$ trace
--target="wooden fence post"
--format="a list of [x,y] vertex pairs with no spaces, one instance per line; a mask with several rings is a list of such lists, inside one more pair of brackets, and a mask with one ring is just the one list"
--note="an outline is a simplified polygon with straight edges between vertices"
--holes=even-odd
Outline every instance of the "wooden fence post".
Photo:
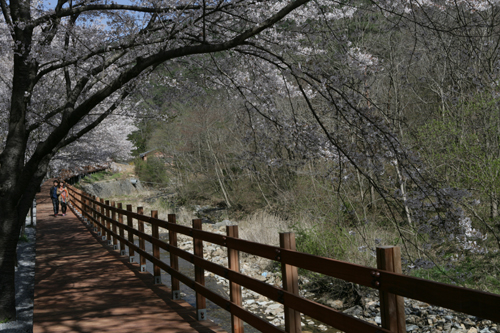
[[[118,249],[118,240],[116,236],[117,234],[116,214],[116,210],[113,209],[111,212],[112,225],[113,237],[113,249],[116,250]],[[112,203],[111,202],[112,208],[116,208],[116,204],[114,201]]]
[[81,193],[81,198],[82,206],[81,210],[82,212],[82,216],[87,222],[88,224],[89,220],[86,214],[87,213],[86,204],[86,198]]
[[[109,200],[105,200],[105,206],[106,204],[105,213],[105,224],[107,229],[105,238],[103,235],[103,240],[106,240],[107,238],[107,244],[110,245],[112,244],[111,235],[110,228],[111,230],[111,224],[109,220],[110,216],[110,209],[109,211],[110,202]],[[103,234],[104,236],[104,231]]]
[[[96,217],[95,209],[96,207],[95,202],[91,202],[91,205],[90,205],[92,208],[94,210],[90,212],[90,214],[94,220]],[[88,224],[90,223],[95,227],[93,228],[97,227],[96,223],[93,220],[89,220],[88,223]],[[94,199],[97,197],[93,196],[91,198],[92,200],[96,200]]]
[[[140,255],[140,271],[145,273],[146,269],[146,258],[142,255]],[[139,236],[139,246],[142,251],[145,251],[145,242],[144,238]],[[144,223],[142,220],[138,220],[138,231],[144,233]],[[143,207],[137,207],[137,212],[139,215],[143,215]]]
[[99,231],[100,229],[96,223],[93,221],[98,221],[97,204],[96,205],[97,197],[95,196],[93,196],[92,199],[93,200],[92,205],[92,210],[93,208],[92,215],[93,219],[92,224],[93,226],[98,228]]
[[[228,265],[229,269],[235,271],[239,273],[240,272],[239,251],[232,249],[228,248]],[[241,307],[242,305],[242,299],[241,286],[231,281],[230,282],[230,300],[235,304]],[[239,318],[234,315],[231,315],[231,321],[232,333],[244,333],[243,321]],[[232,226],[226,226],[226,233],[228,237],[239,238],[238,225]]]
[[[153,269],[154,283],[157,284],[161,284],[161,271],[160,267],[155,264],[153,265]],[[157,224],[155,223],[151,223],[152,233],[152,237],[155,239],[159,240],[159,228]],[[160,260],[160,249],[158,245],[153,243],[152,245],[153,251],[153,256],[158,260]],[[158,212],[157,210],[153,210],[152,212],[151,210],[151,217],[154,219],[158,219]]]
[[[404,305],[404,297],[379,290],[382,327],[396,333],[405,333],[406,329]],[[376,251],[377,257],[377,268],[379,269],[397,273],[402,273],[400,248],[391,246],[384,246],[380,247],[377,247]]]
[[91,205],[90,198],[84,195],[85,199],[85,206],[84,204],[85,210],[85,214],[87,221],[87,223],[91,223],[91,225],[95,225],[94,224],[91,218],[92,214],[91,213]]
[[[281,263],[283,289],[298,296],[299,295],[298,282],[298,271],[297,267]],[[301,318],[299,312],[286,306],[285,306],[284,310],[285,318],[285,331],[288,332],[298,333],[301,332]],[[284,249],[296,251],[295,234],[290,232],[286,233],[280,233],[280,247]]]
[[102,225],[104,225],[106,220],[104,219],[105,211],[103,206],[104,204],[104,199],[101,198],[99,201],[100,202],[99,211],[100,215],[98,219],[99,223],[100,221],[99,229],[101,231],[102,239],[103,240],[107,239],[105,237],[104,230],[102,227]]
[[[120,255],[124,256],[126,254],[125,247],[125,242],[123,241],[124,237],[123,219],[123,215],[122,213],[118,213],[119,232],[120,236],[122,240],[120,240]],[[123,209],[122,203],[118,203],[118,209]]]
[[79,195],[80,201],[79,206],[80,204],[80,211],[82,215],[83,218],[85,218],[85,209],[83,191],[79,190]]
[[[180,288],[179,281],[171,275],[171,280],[172,300],[180,300]],[[178,256],[170,252],[170,266],[173,270],[178,271],[179,269],[178,260]],[[172,247],[177,247],[177,234],[174,230],[169,230],[169,245]],[[168,223],[176,224],[176,214],[168,214]]]
[[[196,293],[196,304],[197,316],[198,320],[206,320],[206,298],[197,292]],[[203,258],[203,240],[193,237],[193,249],[194,255]],[[204,286],[205,285],[204,268],[195,266],[195,281],[200,284]],[[197,229],[202,230],[202,219],[192,219],[193,229]]]
[[[134,249],[129,246],[129,262],[134,262]],[[133,220],[131,216],[127,215],[127,224],[129,228],[133,228]],[[132,244],[134,244],[134,234],[130,231],[128,231],[128,241]],[[132,205],[128,204],[126,208],[128,212],[132,212]]]

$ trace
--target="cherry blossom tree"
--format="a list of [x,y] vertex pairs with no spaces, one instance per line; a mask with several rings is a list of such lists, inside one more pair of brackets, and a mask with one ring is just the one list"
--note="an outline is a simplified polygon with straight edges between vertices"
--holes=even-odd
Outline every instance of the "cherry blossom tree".
[[[479,243],[488,238],[471,225],[471,204],[476,202],[468,189],[455,186],[441,177],[422,156],[426,147],[419,147],[413,139],[414,130],[408,126],[408,121],[423,123],[430,119],[454,112],[458,101],[469,103],[486,92],[494,102],[497,98],[498,80],[498,25],[496,20],[499,8],[498,3],[455,1],[444,2],[420,1],[374,3],[326,10],[321,1],[315,9],[318,20],[300,20],[301,11],[293,12],[294,20],[288,29],[301,38],[287,38],[276,47],[268,47],[267,42],[277,43],[283,35],[277,27],[264,32],[251,48],[240,48],[227,52],[225,57],[212,57],[213,69],[205,78],[214,85],[235,89],[245,101],[247,115],[248,141],[253,149],[248,156],[249,164],[257,160],[272,166],[316,160],[331,160],[333,166],[327,175],[335,186],[363,179],[366,187],[359,192],[370,191],[372,204],[377,200],[385,206],[384,213],[401,235],[407,258],[411,260],[410,253],[417,253],[420,264],[439,259],[428,255],[430,247],[436,255],[437,249],[450,248],[459,251],[487,252]],[[310,113],[297,112],[292,102],[285,106],[275,102],[281,98],[302,99]],[[480,219],[482,230],[492,235],[500,247],[500,238],[492,225]],[[401,39],[391,45],[384,40],[389,32]],[[357,30],[352,27],[357,21],[366,26]],[[363,214],[357,214],[359,222],[363,222]],[[280,155],[275,147],[288,152]],[[239,53],[241,57],[231,57],[232,53]],[[463,115],[452,121],[463,121]]]
[[49,166],[51,175],[58,175],[63,170],[76,170],[80,167],[94,166],[108,164],[113,161],[126,161],[130,159],[133,146],[132,142],[128,140],[128,136],[137,129],[134,118],[119,116],[121,115],[110,115],[91,131],[83,136],[73,143],[63,148],[53,157]]
[[47,172],[51,160],[66,147],[76,143],[78,139],[88,134],[110,115],[118,111],[122,102],[126,100],[156,66],[173,60],[206,53],[213,53],[252,44],[259,34],[271,28],[294,10],[306,4],[309,0],[281,1],[254,1],[246,0],[224,1],[132,1],[124,6],[108,0],[99,1],[59,0],[52,5],[46,2],[27,0],[0,0],[2,13],[1,30],[1,108],[0,117],[3,121],[1,125],[0,182],[0,209],[3,213],[0,222],[0,320],[15,319],[14,278],[14,256],[21,224],[28,211],[35,194]]

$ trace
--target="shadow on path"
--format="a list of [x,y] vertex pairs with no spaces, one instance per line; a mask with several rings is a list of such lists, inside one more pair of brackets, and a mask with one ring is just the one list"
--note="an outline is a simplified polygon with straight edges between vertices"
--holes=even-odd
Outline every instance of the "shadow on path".
[[128,256],[123,257],[109,248],[88,230],[87,226],[78,219],[69,209],[66,216],[53,217],[51,200],[48,196],[51,181],[45,183],[37,199],[38,206],[35,287],[34,320],[34,332],[42,333],[55,332],[124,332],[224,332],[212,322],[196,320],[195,310],[185,301],[174,301],[169,298],[170,291],[165,285],[154,285],[153,277],[148,273],[141,273],[137,264],[128,263]]

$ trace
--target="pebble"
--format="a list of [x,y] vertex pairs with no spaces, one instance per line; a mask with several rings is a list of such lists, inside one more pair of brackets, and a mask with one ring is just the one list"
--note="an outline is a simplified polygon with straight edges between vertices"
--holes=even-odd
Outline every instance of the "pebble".
[[406,331],[409,332],[413,331],[419,328],[417,325],[407,325],[406,327]]

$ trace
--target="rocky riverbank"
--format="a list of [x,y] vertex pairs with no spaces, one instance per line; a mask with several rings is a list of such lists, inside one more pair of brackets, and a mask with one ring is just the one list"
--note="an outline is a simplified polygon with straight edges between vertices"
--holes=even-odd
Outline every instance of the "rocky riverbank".
[[[499,325],[488,320],[483,320],[474,316],[469,316],[414,300],[406,299],[405,305],[407,332],[420,333],[442,332],[457,333],[492,333],[499,332]],[[306,289],[311,286],[307,278],[300,276],[299,280],[301,296],[318,302],[355,317],[377,325],[381,324],[379,299],[374,291],[364,295],[359,300],[359,297],[339,299],[331,298],[324,294],[317,294]],[[255,314],[265,318],[275,325],[284,327],[284,309],[282,304],[272,301],[265,297],[244,288],[243,293],[243,306]],[[241,272],[249,276],[276,286],[281,286],[281,274],[278,267],[273,265],[272,261],[251,255],[241,254],[240,263]],[[227,256],[226,249],[215,244],[204,244],[204,258],[213,262],[227,267]],[[302,316],[303,332],[339,332],[308,317]],[[222,223],[212,224],[204,224],[203,229],[214,233],[225,234],[225,226],[231,222],[227,221]],[[179,234],[179,247],[184,250],[192,252],[192,238]],[[210,272],[205,272],[206,275],[214,278],[219,284],[229,288],[229,281]],[[358,304],[353,306],[353,302]]]

